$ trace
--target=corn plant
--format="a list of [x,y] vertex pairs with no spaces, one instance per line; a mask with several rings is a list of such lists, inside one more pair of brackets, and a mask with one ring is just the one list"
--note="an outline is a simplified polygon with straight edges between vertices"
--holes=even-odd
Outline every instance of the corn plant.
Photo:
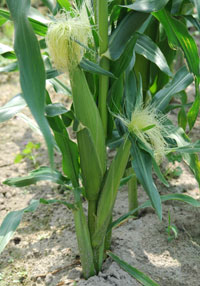
[[[63,201],[42,199],[33,202],[25,209],[9,213],[4,220],[0,229],[0,252],[4,249],[20,222],[24,212],[34,211],[40,203],[47,204],[53,203],[64,204],[73,212],[75,226],[84,278],[97,275],[107,254],[124,269],[144,285],[159,285],[148,277],[122,260],[110,251],[112,229],[143,208],[152,206],[161,221],[162,217],[162,202],[174,199],[199,207],[200,203],[187,195],[171,194],[160,196],[152,177],[153,170],[164,185],[169,185],[159,167],[166,155],[181,153],[180,154],[200,185],[200,165],[197,153],[200,149],[200,141],[191,142],[187,133],[194,125],[198,115],[200,102],[199,83],[200,78],[198,49],[194,37],[189,32],[188,26],[199,32],[200,1],[170,0],[138,0],[134,1],[124,0],[99,0],[89,1],[48,0],[42,1],[48,8],[48,15],[44,16],[30,6],[30,0],[7,0],[8,10],[0,9],[0,25],[9,20],[13,21],[15,29],[14,48],[0,44],[1,56],[14,59],[12,63],[2,68],[1,72],[19,70],[22,93],[16,96],[0,109],[0,120],[5,121],[11,118],[27,104],[46,142],[51,167],[43,166],[33,171],[25,177],[7,179],[4,183],[11,186],[21,187],[36,183],[41,180],[49,180],[68,187],[74,195],[74,204]],[[112,221],[112,213],[120,184],[128,183],[130,210],[116,221]],[[70,109],[59,103],[53,104],[46,88],[47,81],[58,91],[70,96],[72,101]],[[137,201],[137,179],[150,199],[139,207]],[[54,147],[60,150],[62,157],[62,173],[54,168]],[[195,99],[188,103],[185,88],[195,82]],[[178,127],[166,115],[173,109],[178,109]],[[174,66],[177,51],[181,51],[182,64],[177,71]],[[68,87],[56,77],[61,73],[65,74],[71,83]],[[110,164],[108,160],[109,148],[117,151]],[[76,134],[76,141],[72,141],[69,131],[71,126]],[[83,210],[83,197],[87,201],[88,213]],[[180,98],[179,103],[175,104],[171,100],[175,97]]]

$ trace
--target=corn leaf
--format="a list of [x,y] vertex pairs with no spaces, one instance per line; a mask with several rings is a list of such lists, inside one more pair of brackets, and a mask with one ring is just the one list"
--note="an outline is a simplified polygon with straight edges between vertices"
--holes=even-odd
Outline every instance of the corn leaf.
[[80,66],[83,70],[96,74],[104,75],[112,78],[115,78],[115,76],[110,72],[104,69],[100,66],[97,64],[86,59],[82,59],[81,63],[80,61]]
[[[164,195],[160,196],[161,200],[161,202],[167,202],[165,201],[175,200],[180,201],[184,203],[186,203],[192,206],[193,207],[200,207],[200,201],[197,200],[190,196],[182,194],[167,194],[169,195]],[[120,226],[121,223],[125,221],[129,218],[133,216],[134,214],[140,210],[148,207],[152,207],[151,201],[149,200],[148,200],[137,208],[125,214],[116,220],[112,222],[108,228],[107,232],[111,231],[111,229]]]
[[39,201],[41,204],[49,205],[50,204],[60,204],[64,205],[70,209],[72,210],[76,210],[76,206],[75,208],[74,204],[69,203],[65,201],[54,199],[49,199],[49,200],[41,198]]
[[126,113],[129,120],[131,120],[132,112],[133,112],[136,101],[136,96],[138,91],[137,90],[137,83],[135,74],[132,69],[131,71],[126,71],[126,77],[124,89],[125,97],[125,101]]
[[[30,12],[29,10],[28,18],[36,34],[37,34],[41,36],[45,36],[47,31],[47,26],[49,22],[48,20],[41,15],[38,11],[31,7]],[[2,20],[4,18],[7,22],[7,20],[11,20],[11,16],[9,11],[2,9],[0,9],[0,16]]]
[[198,14],[198,18],[200,19],[200,4],[199,0],[193,0],[191,1],[195,3],[194,4],[197,10]]
[[62,162],[63,170],[64,174],[68,176],[72,182],[73,186],[76,187],[79,185],[78,180],[79,173],[78,152],[77,144],[70,140],[66,129],[63,123],[61,123],[61,119],[58,117],[48,117],[48,120],[50,125],[53,130],[56,142],[62,154]]
[[93,259],[93,251],[91,245],[90,235],[86,218],[83,208],[80,196],[80,188],[79,190],[78,188],[74,190],[74,195],[76,203],[76,210],[72,213],[74,213],[74,218],[75,226],[77,237],[78,244],[81,261],[81,264],[84,272],[84,276],[86,279],[90,277],[91,276],[95,275],[95,269]]
[[183,90],[189,85],[191,84],[193,80],[193,76],[188,72],[185,66],[181,67],[170,81],[164,88],[157,92],[153,98],[152,103],[156,108],[157,109],[163,112],[168,105],[172,97],[177,93]]
[[191,15],[184,15],[184,18],[191,22],[192,25],[199,31],[200,31],[200,24],[199,20],[198,20]]
[[1,16],[0,17],[0,27],[5,23],[7,22],[7,19]]
[[136,141],[130,137],[131,143],[132,143],[131,150],[131,154],[133,158],[132,165],[135,172],[138,180],[139,180],[150,199],[155,210],[160,220],[162,219],[162,207],[159,193],[153,181],[152,174],[152,159],[150,155],[145,151],[138,148]]
[[132,266],[126,262],[122,260],[116,255],[110,251],[107,252],[107,253],[122,269],[128,273],[134,278],[139,281],[142,285],[147,286],[159,286],[159,284],[154,281],[142,272]]
[[156,12],[152,13],[161,23],[163,25],[167,35],[169,43],[172,48],[175,48],[180,47],[182,50],[184,54],[188,64],[189,69],[192,73],[198,77],[200,76],[199,69],[199,58],[198,49],[196,44],[193,38],[189,33],[186,27],[183,23],[178,20],[174,18],[164,9],[163,10]]
[[126,7],[133,10],[144,12],[151,12],[160,10],[165,7],[169,0],[136,0],[133,4],[127,5],[123,5],[123,7]]
[[15,30],[15,41],[14,46],[17,57],[20,70],[20,81],[23,93],[24,98],[43,134],[48,148],[51,165],[53,165],[53,146],[54,148],[53,138],[50,131],[47,120],[44,116],[45,102],[45,71],[43,62],[41,56],[38,42],[36,37],[27,18],[27,14],[30,8],[30,1],[21,1],[7,0],[7,3],[10,10],[14,22]]
[[12,118],[13,117],[26,106],[26,103],[22,96],[23,95],[17,94],[19,95],[14,96],[11,100],[4,105],[5,106],[0,107],[0,122],[3,122],[8,120]]
[[49,69],[47,70],[46,71],[46,79],[48,79],[46,80],[51,79],[56,77],[61,74],[55,69]]
[[8,243],[12,238],[16,230],[22,219],[24,213],[27,212],[32,212],[36,210],[39,204],[39,200],[35,200],[31,202],[29,206],[21,210],[17,211],[13,211],[9,213],[8,214],[3,221],[0,227],[0,253],[2,252]]
[[16,59],[16,57],[13,49],[10,47],[4,44],[0,43],[0,55],[1,55],[6,58],[11,59]]
[[92,244],[94,248],[99,247],[103,242],[110,220],[114,204],[116,199],[117,193],[120,183],[120,181],[124,174],[127,163],[130,153],[130,147],[131,145],[129,140],[125,138],[125,142],[122,143],[117,152],[117,153],[112,162],[105,180],[99,201],[97,210],[96,227],[95,232],[92,239]]
[[[185,147],[187,148],[190,143],[188,136],[187,136],[182,128],[178,128],[174,127],[172,123],[169,121],[168,126],[172,127],[171,128],[171,135],[170,132],[170,128],[169,131],[169,137],[175,140],[176,143],[179,148]],[[187,165],[188,165],[195,176],[196,179],[200,187],[200,162],[197,154],[189,154],[185,152],[182,155],[183,159]]]
[[29,176],[11,178],[4,181],[3,183],[10,186],[21,187],[27,186],[30,185],[35,184],[39,181],[50,181],[58,184],[61,185],[69,184],[69,179],[61,174],[59,171],[54,170],[52,171],[49,167],[43,166],[39,168],[30,172]]
[[140,34],[137,39],[137,41],[135,47],[135,52],[143,56],[150,61],[156,64],[160,70],[167,74],[168,76],[172,76],[172,74],[169,67],[166,59],[165,58],[165,57],[158,46],[151,40],[151,38],[145,35]]
[[190,143],[187,145],[180,147],[174,148],[173,147],[171,151],[175,152],[186,153],[192,154],[200,152],[200,140],[198,140],[194,143]]
[[109,58],[109,59],[116,60],[121,56],[127,45],[127,44],[132,38],[135,32],[142,26],[145,21],[149,16],[148,14],[140,12],[130,12],[120,23],[110,37],[109,42],[109,46],[108,50],[105,54],[105,56]]
[[[34,212],[38,208],[39,204],[54,204],[54,203],[58,204],[62,204],[68,207],[69,209],[76,210],[76,207],[72,204],[65,201],[57,200],[56,199],[48,200],[42,198],[39,200],[32,200],[29,205],[29,206],[21,210],[15,211],[13,211],[7,214],[0,227],[0,253],[1,253],[12,238],[23,217],[24,213],[30,212]],[[49,174],[51,172],[50,168],[49,170]]]
[[57,1],[62,8],[65,8],[66,11],[69,11],[71,9],[71,5],[69,0],[57,0]]
[[8,72],[17,71],[18,69],[18,63],[17,62],[13,62],[13,63],[6,65],[7,66],[0,67],[0,73]]
[[45,111],[48,117],[53,117],[67,113],[68,111],[65,106],[61,103],[56,103],[52,104],[48,104],[45,109]]
[[188,122],[190,129],[190,131],[193,127],[195,123],[199,112],[200,104],[200,96],[198,93],[197,96],[196,96],[194,101],[191,107],[188,112],[187,116]]
[[56,92],[59,93],[64,94],[70,96],[71,96],[71,91],[69,87],[68,87],[59,80],[56,78],[50,78],[52,79],[48,79],[47,82],[51,84]]
[[42,1],[44,4],[45,5],[48,7],[51,12],[53,12],[54,6],[55,1],[53,0],[42,0]]

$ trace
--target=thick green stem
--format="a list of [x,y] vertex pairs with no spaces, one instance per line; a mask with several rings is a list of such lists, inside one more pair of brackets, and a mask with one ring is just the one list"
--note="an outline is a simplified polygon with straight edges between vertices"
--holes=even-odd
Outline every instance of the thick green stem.
[[[99,40],[99,49],[100,55],[101,57],[103,53],[105,53],[108,48],[108,1],[106,0],[96,0],[97,16],[96,16],[98,24]],[[109,78],[106,76],[100,75],[99,78],[99,91],[98,106],[100,114],[103,124],[105,135],[107,134],[107,103],[106,105],[107,100],[107,96],[109,84]],[[106,70],[109,70],[109,61],[106,57],[102,57],[100,61],[100,66]]]
[[[128,185],[128,195],[129,211],[130,211],[138,207],[138,201],[137,184],[137,178],[135,173],[133,169],[131,168],[130,167],[127,171],[127,175],[132,175],[132,178],[129,180]],[[135,214],[138,215],[138,213]]]
[[87,223],[86,217],[84,213],[80,196],[80,192],[78,188],[74,190],[74,195],[77,208],[74,212],[74,216],[75,226],[78,244],[81,262],[82,267],[83,271],[83,275],[86,279],[96,274],[95,268],[94,266],[93,251],[91,245],[90,235]]

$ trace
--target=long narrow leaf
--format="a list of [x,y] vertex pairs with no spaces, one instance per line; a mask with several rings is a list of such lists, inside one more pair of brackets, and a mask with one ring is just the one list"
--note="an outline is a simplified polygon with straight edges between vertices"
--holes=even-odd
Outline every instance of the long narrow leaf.
[[138,148],[136,141],[131,138],[132,145],[131,148],[131,153],[133,158],[132,165],[138,179],[144,188],[144,189],[148,195],[157,214],[160,220],[162,219],[162,207],[159,193],[153,181],[152,174],[152,160],[150,154],[149,154],[145,151]]
[[93,73],[103,75],[113,78],[115,78],[115,76],[110,72],[104,69],[100,66],[97,64],[95,64],[95,63],[85,59],[82,59],[81,64],[80,62],[80,66],[83,70]]
[[164,56],[160,49],[148,36],[140,34],[138,37],[135,48],[136,53],[137,53],[144,56],[146,58],[157,65],[159,69],[165,73],[169,76],[172,76],[172,74],[168,65],[167,61]]
[[133,4],[127,5],[122,6],[130,9],[138,11],[150,13],[149,12],[157,11],[165,7],[169,0],[136,0]]
[[2,223],[0,227],[0,253],[2,252],[8,243],[12,238],[16,230],[22,219],[24,213],[27,212],[32,212],[36,210],[39,204],[39,201],[37,200],[33,201],[32,201],[29,206],[21,210],[17,211],[10,212],[5,218]]
[[[173,200],[182,201],[180,202],[186,203],[194,207],[200,207],[200,201],[199,201],[195,199],[190,196],[182,194],[167,194],[169,195],[164,195],[160,197],[162,202]],[[125,221],[130,217],[131,217],[137,212],[142,209],[149,207],[152,207],[150,200],[148,200],[137,208],[125,214],[116,220],[111,223],[107,231],[108,232],[112,230],[110,229],[120,226],[121,223]]]
[[126,262],[120,259],[120,258],[110,251],[107,252],[107,253],[120,267],[128,273],[134,278],[139,281],[142,285],[147,286],[159,286],[159,284],[154,281],[149,277],[142,272],[137,269]]
[[45,138],[49,153],[49,157],[52,165],[53,165],[53,146],[54,148],[53,140],[46,118],[44,117],[45,103],[45,71],[43,62],[41,56],[38,42],[29,22],[28,21],[27,14],[30,8],[30,0],[20,0],[16,2],[15,0],[7,0],[8,6],[11,12],[15,27],[15,41],[14,46],[16,55],[17,55],[20,72],[20,80],[23,93],[23,96],[27,103]]
[[5,106],[0,107],[0,122],[2,122],[6,121],[10,119],[14,116],[26,106],[26,103],[21,94],[18,95],[14,96],[11,100],[4,105]]
[[113,208],[117,194],[117,191],[120,184],[120,181],[124,173],[126,167],[130,152],[130,142],[127,138],[126,141],[122,143],[118,150],[118,151],[112,162],[107,175],[105,181],[103,188],[101,192],[101,196],[99,200],[97,211],[96,225],[96,229],[94,235],[92,239],[92,243],[94,248],[99,247],[103,242],[110,220],[112,213]]
[[112,34],[109,41],[109,48],[105,55],[109,58],[113,60],[117,60],[122,54],[126,47],[128,42],[131,40],[134,34],[142,25],[149,16],[147,13],[137,12],[131,12],[121,21],[119,25],[116,29]]
[[10,186],[21,187],[27,186],[30,185],[35,184],[39,181],[50,181],[58,184],[61,185],[69,184],[69,179],[61,174],[59,171],[54,170],[52,171],[49,167],[43,166],[31,172],[28,176],[20,177],[13,178],[5,180],[3,183]]
[[193,76],[188,72],[185,66],[181,68],[180,68],[171,80],[164,88],[157,92],[153,98],[152,103],[156,108],[156,109],[161,111],[163,112],[168,105],[172,97],[177,93],[183,90],[189,85],[191,84],[193,80]]
[[196,44],[193,38],[189,33],[186,27],[183,23],[178,20],[174,18],[164,9],[163,10],[156,12],[152,14],[161,22],[164,27],[165,30],[168,37],[169,43],[173,48],[176,47],[180,47],[184,53],[185,56],[190,70],[192,73],[198,77],[200,76],[199,69],[199,58],[198,49]]

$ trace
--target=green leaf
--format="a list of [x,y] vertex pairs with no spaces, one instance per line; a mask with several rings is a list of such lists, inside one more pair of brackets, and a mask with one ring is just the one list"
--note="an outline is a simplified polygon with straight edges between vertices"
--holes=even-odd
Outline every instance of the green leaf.
[[15,30],[15,41],[14,43],[15,51],[18,61],[20,72],[20,81],[23,93],[24,98],[43,134],[48,148],[50,161],[53,167],[53,154],[54,142],[46,119],[44,115],[45,107],[45,80],[46,78],[44,66],[41,55],[38,42],[36,37],[27,18],[27,14],[30,8],[30,1],[28,0],[23,1],[7,0],[7,3],[10,10],[14,22]]
[[69,95],[67,96],[71,95],[71,91],[70,88],[69,88],[59,80],[55,78],[51,79],[48,79],[47,82],[49,82],[53,87],[56,92],[59,93],[66,95]]
[[95,63],[85,59],[81,59],[83,60],[80,63],[80,67],[85,71],[91,72],[91,73],[103,75],[113,78],[115,78],[115,76],[110,72],[102,68],[102,67]]
[[43,3],[48,7],[51,12],[53,12],[54,6],[55,1],[53,0],[42,0]]
[[16,57],[13,49],[10,47],[1,43],[0,44],[0,55],[1,55],[6,58],[11,59],[16,59]]
[[21,94],[18,95],[14,96],[11,100],[4,105],[5,106],[0,107],[0,122],[3,122],[8,120],[12,118],[13,117],[26,106],[26,103]]
[[51,79],[56,77],[61,74],[55,69],[49,69],[51,70],[46,70],[46,77],[47,81],[49,79]]
[[43,166],[39,168],[30,172],[31,173],[27,176],[21,177],[17,177],[5,180],[3,183],[10,186],[21,187],[27,186],[32,184],[36,184],[39,181],[50,181],[58,184],[61,185],[69,184],[69,179],[61,174],[59,171],[54,170],[52,171],[49,167]]
[[182,107],[179,112],[178,115],[178,125],[184,129],[185,131],[187,124],[187,117],[184,107]]
[[125,101],[126,113],[129,120],[131,120],[132,112],[133,112],[136,101],[136,97],[138,92],[137,86],[137,82],[135,74],[133,70],[129,71],[126,71],[126,77],[124,89],[125,97]]
[[127,5],[123,5],[123,7],[126,7],[133,10],[149,13],[150,12],[156,11],[160,10],[165,7],[169,0],[136,0],[133,4]]
[[0,67],[0,73],[9,72],[15,71],[18,70],[18,63],[17,62],[13,62],[13,63],[6,65],[7,66]]
[[[62,165],[64,174],[71,180],[74,187],[78,187],[79,185],[79,168],[78,155],[78,151],[77,144],[74,142],[70,140],[67,130],[64,124],[64,123],[59,116],[55,116],[53,117],[47,117],[49,123],[54,133],[54,136],[57,144],[62,154]],[[51,104],[51,101],[48,92],[46,94],[48,104]]]
[[156,212],[160,220],[162,219],[162,207],[159,193],[153,181],[152,174],[152,159],[150,155],[145,151],[140,149],[137,145],[136,141],[130,137],[131,143],[132,143],[131,150],[131,154],[133,158],[132,165],[138,179],[144,188],[144,189],[149,197]]
[[192,154],[200,152],[200,140],[198,140],[194,143],[190,143],[184,146],[170,149],[171,150],[176,152],[187,153]]
[[[44,17],[43,15],[39,13],[40,12],[32,7],[31,8],[28,14],[28,18],[36,34],[37,34],[41,36],[45,36],[48,28],[47,27],[47,26],[50,21],[45,18]],[[11,20],[11,16],[9,11],[2,9],[0,9],[0,17],[4,18],[7,20]]]
[[6,21],[8,20],[0,15],[0,28],[4,23],[8,22]]
[[65,106],[61,103],[54,103],[52,104],[48,104],[45,109],[45,111],[48,117],[53,117],[63,114],[67,113],[68,111]]
[[193,38],[189,33],[186,26],[181,22],[170,15],[169,12],[164,9],[158,12],[154,12],[153,14],[161,23],[163,25],[167,35],[169,43],[172,48],[175,48],[180,47],[182,50],[188,63],[189,69],[192,73],[198,77],[200,76],[199,69],[199,58],[198,49],[196,44]]
[[[56,199],[48,200],[41,198],[43,199],[37,200],[32,200],[28,207],[25,208],[21,210],[15,211],[13,211],[7,214],[0,227],[0,253],[2,252],[8,243],[12,238],[14,234],[22,219],[24,213],[29,212],[34,212],[38,207],[40,203],[43,204],[54,204],[54,203],[58,204],[62,204],[68,207],[69,209],[76,210],[76,207],[72,204],[65,201],[57,200]],[[50,168],[49,171],[51,171]]]
[[51,204],[60,204],[64,205],[70,209],[75,210],[76,210],[76,206],[75,208],[74,204],[69,203],[65,201],[54,199],[49,199],[49,200],[41,198],[39,201],[41,204],[46,204],[44,205]]
[[165,57],[158,46],[151,40],[151,38],[146,35],[142,34],[140,34],[137,39],[137,40],[135,47],[135,52],[143,56],[150,61],[156,64],[160,70],[167,74],[168,76],[172,76],[172,74],[169,67],[166,59],[165,58]]
[[[171,135],[170,132],[170,128],[169,131],[169,137],[175,140],[175,141],[179,148],[180,147],[185,147],[187,148],[190,143],[190,141],[189,139],[182,128],[178,128],[174,127],[172,123],[169,120],[169,125],[171,128]],[[197,154],[189,154],[184,152],[182,155],[183,158],[186,164],[188,165],[195,176],[196,179],[199,185],[200,185],[200,162]]]
[[32,212],[36,210],[39,204],[39,201],[37,200],[33,200],[28,207],[18,211],[14,211],[9,213],[8,214],[3,221],[0,227],[0,253],[2,252],[8,243],[12,238],[14,234],[14,233],[22,219],[24,213],[27,212]]
[[199,20],[198,20],[191,15],[183,15],[185,19],[186,19],[191,22],[191,23],[196,29],[200,31],[200,24]]
[[191,84],[193,80],[193,76],[188,72],[185,66],[183,66],[183,67],[179,69],[172,79],[170,81],[164,88],[157,92],[153,98],[152,103],[156,108],[156,109],[161,111],[163,112],[168,105],[172,97],[177,93],[183,90],[189,85]]
[[200,95],[197,95],[195,98],[195,99],[190,109],[189,110],[187,115],[189,127],[190,127],[190,131],[192,129],[195,123],[199,112],[200,104]]
[[21,162],[24,157],[22,154],[17,154],[17,155],[14,160],[15,165],[16,164]]
[[159,286],[159,284],[154,281],[142,272],[132,266],[124,261],[120,259],[120,258],[110,251],[107,252],[107,253],[120,267],[134,278],[139,281],[142,285],[147,286]]
[[120,23],[115,30],[111,35],[109,41],[109,46],[108,50],[105,54],[105,56],[109,58],[109,59],[116,60],[121,56],[127,45],[134,35],[134,34],[142,25],[149,16],[148,14],[140,12],[129,12],[131,13],[127,14]]
[[197,10],[198,14],[198,18],[200,19],[200,4],[199,0],[193,0],[191,1],[195,3],[194,4]]
[[[173,200],[177,200],[188,204],[192,206],[193,207],[200,207],[200,201],[199,201],[195,199],[190,196],[182,194],[167,194],[169,195],[164,195],[160,196],[162,202]],[[116,220],[112,222],[108,228],[107,232],[111,231],[111,229],[120,226],[121,223],[125,221],[129,218],[133,216],[134,214],[140,210],[148,207],[152,207],[151,201],[149,200],[148,200],[137,208],[125,214]]]
[[95,232],[92,239],[92,244],[94,248],[99,247],[103,243],[112,214],[113,207],[116,199],[117,193],[120,183],[120,181],[124,174],[127,163],[130,153],[130,141],[126,138],[119,148],[111,164],[104,182],[99,201],[98,203]]
[[71,5],[69,0],[57,0],[57,1],[62,8],[65,8],[66,11],[69,11],[71,9]]

